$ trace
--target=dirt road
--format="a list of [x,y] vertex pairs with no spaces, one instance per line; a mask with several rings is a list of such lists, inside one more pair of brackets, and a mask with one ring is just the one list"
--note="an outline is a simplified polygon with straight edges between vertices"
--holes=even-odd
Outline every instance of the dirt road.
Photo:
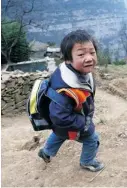
[[[103,187],[121,187],[119,186],[127,187],[127,101],[116,96],[109,94],[102,90],[97,89],[96,98],[96,111],[95,115],[96,129],[100,133],[101,137],[100,138],[101,142],[100,149],[98,154],[98,158],[104,162],[106,167],[91,183],[90,180],[98,173],[94,173],[80,169],[79,165],[79,161],[81,149],[81,144],[76,142],[68,141],[65,142],[59,151],[56,157],[52,158],[52,162],[46,166],[42,160],[38,158],[37,153],[39,149],[43,144],[46,138],[50,131],[44,131],[41,133],[37,133],[33,131],[30,123],[26,115],[24,114],[20,116],[12,117],[2,117],[2,134],[1,132],[2,140],[2,187],[64,187]],[[42,137],[39,142],[35,142],[31,139],[35,136]]]

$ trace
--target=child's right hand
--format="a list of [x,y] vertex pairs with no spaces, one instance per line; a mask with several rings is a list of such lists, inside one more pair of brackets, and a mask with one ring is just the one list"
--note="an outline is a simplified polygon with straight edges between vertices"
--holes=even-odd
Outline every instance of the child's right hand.
[[92,118],[90,116],[86,116],[86,120],[84,128],[84,133],[86,130],[87,132],[92,122]]

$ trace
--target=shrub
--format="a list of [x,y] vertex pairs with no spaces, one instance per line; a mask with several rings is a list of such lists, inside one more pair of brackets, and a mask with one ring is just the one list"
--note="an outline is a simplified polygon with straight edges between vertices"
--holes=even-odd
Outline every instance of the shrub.
[[50,46],[55,46],[57,44],[54,42],[49,42],[48,40],[47,44]]
[[116,65],[125,65],[126,63],[126,61],[124,60],[116,60],[118,61],[114,61],[113,64]]

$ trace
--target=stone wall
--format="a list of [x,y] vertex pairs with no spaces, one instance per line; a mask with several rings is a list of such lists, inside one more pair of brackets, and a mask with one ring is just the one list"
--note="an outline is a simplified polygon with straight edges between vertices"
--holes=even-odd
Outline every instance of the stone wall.
[[21,71],[17,71],[11,72],[3,71],[1,75],[2,79],[1,82],[1,111],[2,115],[11,115],[20,113],[24,111],[26,111],[26,103],[30,93],[32,87],[35,80],[40,78],[43,79],[48,78],[50,75],[50,73],[46,71],[34,73],[25,73]]

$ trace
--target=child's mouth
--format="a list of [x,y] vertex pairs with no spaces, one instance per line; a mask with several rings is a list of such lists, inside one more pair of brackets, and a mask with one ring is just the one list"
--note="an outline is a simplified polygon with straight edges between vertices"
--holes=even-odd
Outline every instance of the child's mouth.
[[93,65],[88,65],[84,66],[85,68],[88,67],[93,67]]

